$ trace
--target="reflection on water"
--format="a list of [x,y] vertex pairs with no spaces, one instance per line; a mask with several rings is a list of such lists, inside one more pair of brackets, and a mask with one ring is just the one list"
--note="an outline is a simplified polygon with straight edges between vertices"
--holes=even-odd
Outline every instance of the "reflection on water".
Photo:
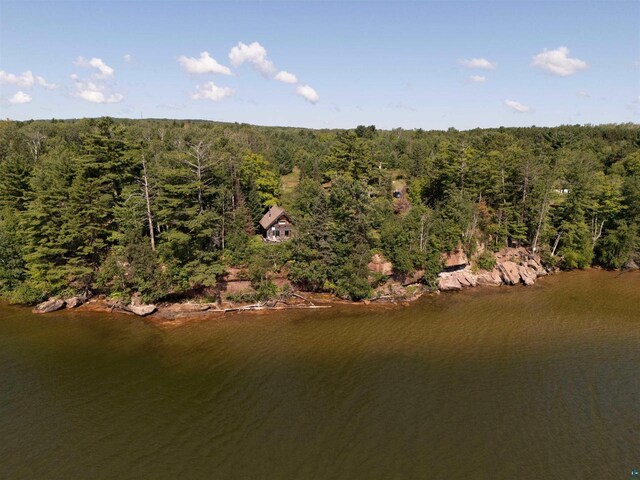
[[640,462],[640,275],[594,271],[569,273],[549,278],[534,286],[469,291],[426,298],[407,308],[342,306],[327,310],[229,316],[221,321],[199,322],[173,329],[162,329],[130,317],[95,314],[61,313],[37,317],[20,308],[0,307],[0,478],[162,479],[627,479]]

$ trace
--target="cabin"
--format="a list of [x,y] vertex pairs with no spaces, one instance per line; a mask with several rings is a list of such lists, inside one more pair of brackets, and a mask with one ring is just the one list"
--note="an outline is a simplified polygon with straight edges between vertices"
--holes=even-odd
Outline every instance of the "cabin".
[[286,212],[279,206],[272,206],[266,214],[260,219],[260,224],[264,240],[268,242],[282,242],[290,239],[292,235],[292,227],[290,218]]

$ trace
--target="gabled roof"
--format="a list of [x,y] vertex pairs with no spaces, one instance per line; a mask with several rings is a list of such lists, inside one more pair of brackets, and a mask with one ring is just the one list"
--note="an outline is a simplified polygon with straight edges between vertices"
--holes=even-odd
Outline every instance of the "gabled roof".
[[289,218],[286,212],[279,206],[275,205],[270,208],[268,212],[264,215],[260,221],[262,228],[266,230],[270,227],[283,215]]

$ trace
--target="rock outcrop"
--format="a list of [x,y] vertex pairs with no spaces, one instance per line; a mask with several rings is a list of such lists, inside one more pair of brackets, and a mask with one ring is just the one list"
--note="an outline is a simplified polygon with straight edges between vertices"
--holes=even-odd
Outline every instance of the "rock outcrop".
[[126,307],[126,310],[139,316],[146,316],[154,313],[157,309],[156,305],[137,305],[131,304]]
[[443,255],[442,260],[443,265],[446,269],[461,268],[468,265],[469,261],[467,256],[463,249],[460,246],[459,248],[449,253]]
[[506,261],[497,265],[498,270],[500,273],[503,283],[509,285],[514,285],[520,283],[520,275],[519,266],[515,263],[511,261]]
[[462,286],[459,281],[457,277],[452,275],[447,275],[439,277],[438,282],[438,288],[442,291],[461,290]]
[[[491,272],[484,270],[474,271],[467,265],[460,269],[441,272],[438,276],[438,288],[443,291],[458,290],[465,288],[479,286],[492,286],[524,284],[528,286],[534,284],[537,278],[548,273],[542,264],[539,256],[530,252],[523,248],[506,248],[495,254],[497,264]],[[458,253],[456,258],[449,263],[462,262],[464,258]],[[445,268],[451,268],[451,265],[445,264]]]
[[379,254],[374,254],[371,260],[368,264],[368,268],[371,272],[381,274],[387,276],[391,276],[393,272],[393,267],[392,263],[386,260],[383,256]]
[[166,310],[175,313],[190,313],[207,311],[211,308],[211,304],[187,303],[175,303],[166,308]]
[[481,271],[477,274],[477,282],[478,286],[498,286],[502,285],[502,281],[501,276],[498,270],[494,268],[491,272],[485,270]]
[[528,286],[532,285],[535,283],[537,276],[535,271],[527,266],[519,265],[518,269],[522,283]]
[[78,307],[87,302],[87,301],[89,297],[88,295],[78,295],[65,299],[66,308],[71,309],[77,308]]
[[65,300],[59,299],[50,298],[50,299],[37,305],[32,311],[33,313],[40,314],[48,313],[63,309],[66,304]]

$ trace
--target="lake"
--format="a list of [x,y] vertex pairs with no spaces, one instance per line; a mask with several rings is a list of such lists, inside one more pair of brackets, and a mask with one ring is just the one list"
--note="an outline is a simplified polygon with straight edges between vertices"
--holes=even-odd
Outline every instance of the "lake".
[[428,296],[406,307],[341,305],[330,309],[258,314],[231,314],[220,320],[194,322],[174,328],[160,327],[130,316],[65,311],[38,317],[23,307],[0,306],[0,479],[325,479],[628,479],[640,463],[640,273],[588,271],[565,273],[540,280],[534,287],[504,287]]

